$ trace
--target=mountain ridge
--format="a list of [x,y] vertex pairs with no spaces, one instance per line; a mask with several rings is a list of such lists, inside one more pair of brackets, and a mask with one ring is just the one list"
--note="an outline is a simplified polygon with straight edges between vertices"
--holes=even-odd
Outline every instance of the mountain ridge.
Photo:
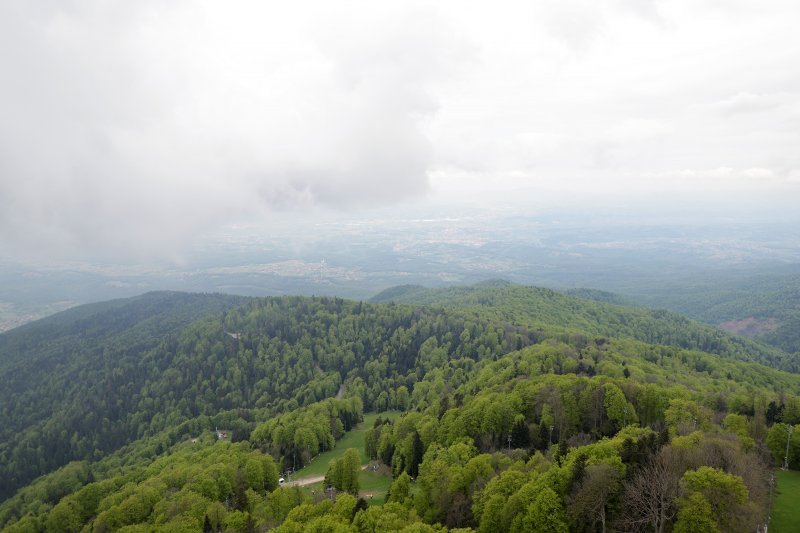
[[[736,336],[715,327],[692,320],[680,314],[661,309],[652,309],[636,305],[623,305],[581,297],[551,289],[508,283],[497,284],[491,279],[488,284],[439,288],[424,288],[420,286],[401,286],[388,289],[373,297],[370,302],[390,302],[418,305],[438,305],[454,308],[479,308],[510,321],[517,321],[532,328],[538,325],[578,329],[593,335],[631,338],[654,344],[662,344],[700,350],[757,362],[792,372],[800,372],[800,357],[743,337]],[[674,333],[684,331],[684,335]]]

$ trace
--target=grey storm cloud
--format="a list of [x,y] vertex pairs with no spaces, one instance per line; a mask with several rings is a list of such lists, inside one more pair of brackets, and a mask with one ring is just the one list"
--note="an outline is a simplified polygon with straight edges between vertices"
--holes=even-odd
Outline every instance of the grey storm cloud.
[[0,239],[8,246],[28,245],[51,250],[78,248],[120,251],[166,247],[197,232],[269,210],[389,204],[426,193],[433,150],[420,125],[438,109],[427,85],[445,77],[461,52],[450,44],[438,18],[426,12],[370,9],[367,4],[302,4],[292,9],[277,3],[56,2],[52,3],[4,2],[0,8]]

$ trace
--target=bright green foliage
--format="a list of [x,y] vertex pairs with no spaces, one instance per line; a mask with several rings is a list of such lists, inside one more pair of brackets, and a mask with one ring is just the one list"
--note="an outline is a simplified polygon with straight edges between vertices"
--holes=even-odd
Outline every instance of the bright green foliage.
[[[48,529],[54,531],[80,531],[87,518],[87,510],[81,507],[80,501],[88,502],[100,512],[94,520],[94,529],[100,532],[104,528],[116,528],[150,522],[164,525],[168,529],[178,530],[184,527],[199,528],[207,517],[212,525],[226,524],[228,529],[247,531],[247,524],[256,520],[252,513],[256,507],[262,507],[264,487],[277,485],[273,460],[245,445],[220,444],[197,451],[188,449],[158,460],[138,474],[145,479],[141,483],[125,482],[125,476],[90,484],[73,496],[65,498],[47,514]],[[237,500],[240,485],[243,498],[242,509],[229,512],[221,502]],[[270,495],[270,504],[277,504],[280,500],[279,495]],[[273,464],[272,472],[263,466]],[[272,516],[279,517],[280,511]]]
[[250,437],[251,442],[263,450],[283,457],[286,465],[301,467],[322,451],[332,449],[336,439],[341,437],[344,432],[334,432],[332,428],[336,427],[335,420],[344,426],[352,427],[363,419],[362,401],[358,398],[349,398],[342,400],[329,399],[288,413],[271,419],[255,428]]
[[332,461],[325,476],[325,484],[334,487],[338,490],[347,492],[351,494],[358,494],[359,488],[359,473],[361,470],[360,459],[360,455],[357,449],[353,448],[349,448],[345,453],[342,458]]
[[634,412],[627,413],[628,407],[628,403],[622,390],[616,385],[612,383],[606,383],[603,387],[603,404],[605,411],[606,417],[618,427],[622,427],[624,421],[629,420],[633,421],[634,417]]
[[711,420],[711,411],[694,401],[679,398],[675,398],[669,401],[669,406],[665,412],[665,419],[670,431],[674,435],[685,435],[699,429],[709,429]]
[[[575,308],[566,325],[594,319],[587,333],[542,325],[530,310],[560,302],[558,295],[545,305],[536,290],[537,302],[496,300],[498,308],[445,309],[371,305],[328,298],[263,298],[182,329],[148,349],[121,358],[118,373],[100,374],[105,384],[123,390],[98,421],[75,437],[33,425],[25,437],[0,445],[0,463],[38,457],[42,450],[19,447],[44,439],[70,443],[64,459],[87,443],[92,461],[75,462],[37,480],[0,506],[0,528],[29,513],[9,529],[52,527],[61,523],[68,529],[128,527],[130,531],[196,531],[206,525],[233,530],[336,531],[429,531],[443,527],[502,532],[582,524],[643,530],[674,527],[679,500],[689,522],[701,507],[700,494],[716,515],[744,516],[741,522],[720,524],[721,530],[752,530],[766,508],[765,473],[747,439],[778,441],[781,425],[766,431],[767,425],[800,412],[800,377],[731,358],[737,343],[713,345],[722,356],[683,349],[715,340],[674,329],[676,324],[648,312],[641,327],[674,340],[658,346],[594,333],[615,322],[620,332],[632,327],[625,310]],[[311,488],[277,488],[278,471],[305,464],[353,430],[366,409],[403,408],[406,414],[363,430],[366,455],[383,462],[394,475],[391,500],[380,509],[340,493],[339,501],[309,502]],[[644,499],[667,493],[665,516],[654,522],[628,504],[639,473],[652,470],[675,482],[667,487],[640,485]],[[360,442],[328,472],[344,491],[358,492]],[[104,448],[91,443],[113,437],[129,444],[102,458]],[[235,443],[217,442],[210,432],[215,426],[233,431]],[[725,432],[712,423],[712,411],[725,415]],[[385,490],[390,480],[379,471],[368,473],[381,479]],[[101,342],[109,354],[120,352]],[[75,416],[87,414],[73,405]]]
[[232,531],[238,533],[244,533],[247,526],[247,515],[241,511],[235,510],[230,512],[225,516],[224,525],[226,531]]
[[563,506],[557,494],[552,489],[546,488],[537,494],[533,501],[528,507],[526,513],[514,520],[511,528],[511,532],[529,532],[533,531],[545,533],[566,533],[568,530],[567,522]]
[[210,525],[214,530],[221,529],[227,512],[225,506],[221,502],[215,501],[209,505],[206,511],[206,516]]
[[502,510],[510,496],[518,491],[527,480],[527,475],[516,469],[509,469],[492,478],[483,490],[474,496],[474,502],[472,510],[475,519],[480,525],[481,531],[498,531],[500,527]]
[[73,497],[66,497],[52,509],[48,515],[46,525],[46,530],[54,532],[77,533],[82,529],[83,523],[77,503]]
[[411,492],[411,482],[410,477],[406,472],[402,472],[393,482],[390,488],[388,501],[396,502],[405,505],[409,499]]
[[477,450],[469,442],[461,442],[445,448],[435,444],[430,447],[420,468],[420,474],[416,481],[418,489],[414,501],[417,513],[429,522],[441,522],[450,527],[462,527],[468,524],[470,519],[474,486],[482,486],[510,461],[506,457],[498,454],[493,456],[486,454],[476,455]]
[[269,522],[282,523],[292,510],[305,502],[307,497],[303,491],[296,487],[280,487],[272,492],[267,499],[264,514]]
[[386,448],[387,444],[387,439],[391,437],[392,428],[391,421],[382,419],[379,417],[375,422],[376,425],[366,431],[365,440],[365,451],[366,455],[369,459],[373,459],[383,458],[385,463],[391,462],[392,449],[390,454]]
[[749,422],[746,416],[730,413],[723,420],[723,428],[738,436],[742,446],[749,450],[753,449],[755,445],[755,441],[750,435]]
[[341,489],[352,494],[358,494],[359,488],[359,472],[361,471],[360,456],[358,450],[350,447],[345,453],[341,461]]
[[766,364],[798,371],[797,362],[782,352],[742,338],[729,335],[715,328],[691,321],[680,315],[664,311],[637,307],[627,307],[583,299],[549,289],[506,284],[477,284],[472,286],[437,289],[410,288],[404,291],[392,288],[372,299],[376,302],[392,302],[421,305],[437,305],[475,309],[481,316],[498,318],[527,326],[531,329],[555,327],[579,331],[589,336],[608,336],[634,339],[656,345],[667,345],[719,354],[748,361],[756,360]]
[[742,504],[747,501],[747,490],[741,477],[730,474],[715,468],[704,466],[692,471],[686,472],[683,477],[684,486],[687,491],[697,491],[703,493],[712,504],[717,506]]
[[[386,533],[394,531],[402,531],[406,527],[413,526],[419,523],[419,519],[414,511],[410,510],[395,502],[390,502],[381,507],[370,507],[365,511],[361,511],[357,513],[353,520],[353,525],[360,531],[382,533]],[[432,530],[423,528],[416,531],[431,531]],[[409,531],[415,531],[412,527]]]
[[714,518],[712,507],[706,498],[699,492],[692,492],[689,496],[682,500],[676,523],[673,531],[676,533],[717,533],[720,531]]
[[800,424],[800,397],[795,396],[787,398],[784,406],[783,407],[783,411],[781,421],[788,424]]
[[788,453],[789,467],[793,469],[800,469],[800,427],[794,427],[790,439],[788,424],[779,423],[772,426],[767,434],[766,443],[772,454],[774,464],[782,466],[786,455],[788,442]]
[[338,519],[348,521],[354,516],[357,503],[357,499],[353,496],[349,494],[342,494],[337,497],[331,510],[331,514],[335,515]]
[[692,471],[687,471],[682,478],[683,487],[685,492],[690,495],[694,492],[700,493],[710,505],[713,514],[716,518],[722,531],[732,531],[742,528],[736,518],[743,514],[740,508],[746,504],[748,499],[748,491],[742,478],[715,468],[704,466]]
[[482,514],[478,517],[480,525],[479,531],[482,533],[493,533],[501,530],[503,526],[502,514],[506,503],[506,498],[498,494],[494,494],[489,497],[482,507]]

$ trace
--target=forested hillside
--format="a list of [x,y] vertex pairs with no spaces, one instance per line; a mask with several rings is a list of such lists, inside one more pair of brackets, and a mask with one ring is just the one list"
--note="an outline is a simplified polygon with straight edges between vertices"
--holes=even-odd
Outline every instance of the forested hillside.
[[451,287],[439,289],[428,289],[417,286],[402,286],[389,289],[375,296],[371,301],[479,309],[482,314],[532,327],[557,327],[577,329],[592,335],[632,338],[653,344],[662,344],[694,349],[761,363],[792,372],[800,372],[800,356],[787,354],[779,349],[726,333],[718,329],[692,321],[681,315],[667,311],[617,305],[620,300],[609,293],[586,290],[578,293],[583,298],[544,288],[523,286],[501,281],[490,281],[466,287]]
[[122,425],[122,413],[133,398],[134,388],[147,377],[135,370],[147,354],[183,328],[203,317],[212,316],[243,303],[246,298],[224,295],[209,295],[160,292],[134,298],[81,306],[15,329],[0,335],[0,379],[2,394],[0,403],[0,498],[7,497],[16,487],[75,458],[95,458],[130,441],[137,431]]
[[654,289],[640,289],[635,299],[646,304],[670,308],[707,323],[720,325],[732,331],[736,331],[791,353],[800,353],[800,274],[767,274],[717,282],[696,283],[689,288],[669,283],[666,288]]
[[[2,412],[12,429],[2,444],[0,526],[14,531],[261,531],[275,527],[280,531],[438,531],[453,528],[494,531],[551,531],[644,530],[753,530],[766,519],[769,463],[781,459],[789,423],[800,423],[800,376],[747,361],[746,345],[702,336],[697,324],[658,313],[598,304],[538,289],[487,285],[446,291],[461,307],[361,303],[332,298],[274,298],[229,300],[225,297],[163,294],[73,311],[75,319],[59,318],[0,335],[3,379]],[[306,464],[357,424],[365,411],[404,411],[395,422],[379,419],[367,436],[367,455],[390,467],[394,478],[388,503],[379,509],[354,495],[341,495],[333,502],[303,489],[277,486],[278,472]],[[179,323],[180,301],[204,316],[186,326],[153,326]],[[140,304],[155,297],[164,315],[134,314]],[[639,336],[660,338],[670,332],[674,343],[637,340],[634,325],[652,328]],[[800,466],[799,437],[790,446],[792,467]],[[690,343],[711,343],[718,353],[703,352]],[[217,440],[214,427],[224,428],[231,438]],[[33,357],[42,364],[26,367],[22,362]]]
[[[188,317],[214,313],[244,300],[226,297],[155,294],[121,304],[84,308],[0,335],[5,363],[0,378],[4,384],[0,407],[4,420],[0,450],[0,496],[5,497],[24,483],[71,460],[99,458],[129,442],[180,424],[199,415],[214,416],[230,411],[236,415],[227,424],[245,428],[257,408],[268,414],[285,411],[335,395],[345,376],[355,368],[364,379],[355,385],[371,409],[383,391],[406,382],[406,375],[434,363],[417,360],[421,346],[427,339],[437,339],[448,348],[433,352],[432,358],[493,356],[534,341],[533,334],[510,327],[504,328],[443,310],[417,310],[402,306],[376,306],[334,299],[285,298],[258,300],[180,329]],[[461,335],[465,329],[475,336],[468,338]]]
[[98,344],[113,343],[136,350],[203,317],[214,315],[243,303],[248,298],[219,294],[193,294],[166,291],[148,293],[138,297],[115,300],[79,306],[22,326],[0,335],[0,370],[19,364],[51,365],[77,352],[96,349]]

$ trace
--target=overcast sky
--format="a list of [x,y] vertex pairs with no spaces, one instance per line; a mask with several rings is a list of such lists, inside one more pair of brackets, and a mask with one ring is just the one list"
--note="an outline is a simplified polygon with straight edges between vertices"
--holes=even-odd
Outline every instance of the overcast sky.
[[631,197],[641,194],[692,193],[704,198],[736,193],[755,198],[800,198],[800,4],[795,0],[615,0],[500,2],[250,2],[6,1],[0,7],[0,256],[161,254],[223,225],[291,213],[343,209],[355,213],[367,207],[445,198],[480,198],[487,190],[518,195],[549,191]]

